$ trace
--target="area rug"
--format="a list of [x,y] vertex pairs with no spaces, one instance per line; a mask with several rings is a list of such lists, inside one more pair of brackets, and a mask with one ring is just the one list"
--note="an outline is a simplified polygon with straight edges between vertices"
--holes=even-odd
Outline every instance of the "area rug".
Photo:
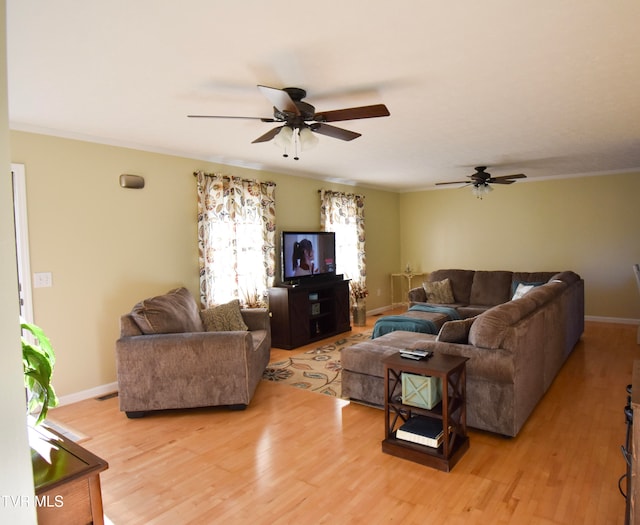
[[335,397],[341,397],[341,374],[342,370],[341,359],[341,353],[342,349],[371,338],[371,332],[367,331],[338,339],[332,342],[304,352],[292,353],[291,357],[269,363],[263,375],[264,380],[277,382],[298,388]]

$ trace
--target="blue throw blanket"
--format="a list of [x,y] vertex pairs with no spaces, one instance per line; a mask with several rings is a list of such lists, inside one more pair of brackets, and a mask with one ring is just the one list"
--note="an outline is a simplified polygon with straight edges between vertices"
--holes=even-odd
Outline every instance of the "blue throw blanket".
[[373,339],[394,331],[398,330],[431,334],[436,334],[438,330],[436,326],[432,321],[410,318],[399,315],[394,316],[386,316],[377,320],[374,327],[372,338]]
[[459,314],[455,308],[441,306],[437,306],[425,304],[417,304],[409,308],[409,311],[418,311],[440,313],[444,314],[448,316],[450,320],[460,320],[461,318]]
[[[423,333],[432,334],[438,334],[438,329],[434,322],[424,319],[416,319],[399,315],[387,316],[381,318],[376,321],[372,335],[372,339],[376,338],[391,332],[398,330]],[[460,320],[461,318],[457,311],[453,308],[449,307],[424,304],[420,304],[409,307],[409,311],[417,311],[444,314],[451,320]]]

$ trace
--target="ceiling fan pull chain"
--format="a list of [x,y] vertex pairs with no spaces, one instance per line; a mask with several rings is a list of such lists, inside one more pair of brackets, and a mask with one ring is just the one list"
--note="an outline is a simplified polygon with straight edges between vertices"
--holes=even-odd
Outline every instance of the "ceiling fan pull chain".
[[293,138],[295,153],[294,160],[299,160],[298,152],[299,144],[299,127],[294,130]]

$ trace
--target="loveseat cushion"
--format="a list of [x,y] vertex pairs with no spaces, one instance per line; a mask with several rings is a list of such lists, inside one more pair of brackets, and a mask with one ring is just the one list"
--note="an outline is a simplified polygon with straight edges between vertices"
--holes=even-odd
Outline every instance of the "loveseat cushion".
[[239,300],[235,299],[227,303],[211,307],[204,310],[201,313],[202,320],[205,327],[206,331],[247,331],[248,327],[243,319],[240,307]]
[[165,294],[144,300],[135,305],[132,310],[131,315],[143,334],[183,333],[190,332],[204,332],[204,327],[200,317],[198,305],[189,291],[182,287],[170,291]]

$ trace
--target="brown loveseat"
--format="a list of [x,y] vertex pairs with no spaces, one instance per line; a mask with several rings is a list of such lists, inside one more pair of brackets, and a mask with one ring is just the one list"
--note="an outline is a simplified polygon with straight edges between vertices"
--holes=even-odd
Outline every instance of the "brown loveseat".
[[130,417],[142,417],[147,411],[170,409],[215,406],[228,406],[235,409],[244,409],[249,403],[269,361],[271,342],[270,322],[266,309],[241,309],[236,301],[200,312],[197,302],[186,288],[179,288],[160,296],[147,299],[135,305],[131,312],[121,317],[121,334],[116,343],[116,356],[120,409]]
[[[462,319],[445,322],[437,335],[400,331],[391,332],[376,339],[345,348],[342,353],[342,396],[376,406],[384,405],[383,359],[403,348],[423,348],[448,354],[468,357],[467,368],[467,423],[471,427],[510,436],[516,436],[548,388],[584,331],[584,282],[577,274],[569,271],[551,275],[543,284],[538,284],[542,274],[518,274],[499,272],[495,282],[503,282],[503,289],[486,286],[487,296],[473,295],[471,291],[477,272],[462,270],[440,270],[431,274],[431,279],[450,278],[455,301]],[[516,275],[524,282],[537,283],[523,297],[510,300]],[[492,277],[483,271],[481,281],[486,285]],[[504,302],[491,306],[496,299],[505,298]],[[477,316],[463,318],[477,310]],[[456,280],[461,275],[465,281]],[[505,273],[512,274],[508,280]]]

